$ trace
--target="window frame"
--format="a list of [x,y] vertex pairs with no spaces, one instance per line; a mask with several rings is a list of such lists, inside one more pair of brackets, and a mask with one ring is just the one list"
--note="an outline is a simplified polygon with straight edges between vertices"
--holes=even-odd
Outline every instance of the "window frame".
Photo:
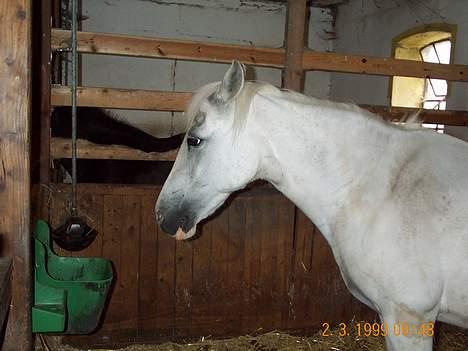
[[[422,62],[422,58],[419,51],[423,48],[434,43],[449,39],[451,43],[450,64],[454,63],[455,50],[456,44],[457,25],[445,23],[433,23],[414,27],[394,37],[392,41],[392,58],[396,58],[397,53],[397,49],[401,47],[401,42],[415,36],[426,33],[437,32],[446,33],[449,37],[433,41],[419,47],[418,46],[419,57],[418,61]],[[394,80],[395,75],[389,78],[388,103],[389,107],[397,107],[398,105],[392,105],[392,99]],[[451,85],[448,81],[446,100],[447,102],[451,92]],[[422,100],[419,108],[423,108]],[[420,79],[425,80],[425,77]]]

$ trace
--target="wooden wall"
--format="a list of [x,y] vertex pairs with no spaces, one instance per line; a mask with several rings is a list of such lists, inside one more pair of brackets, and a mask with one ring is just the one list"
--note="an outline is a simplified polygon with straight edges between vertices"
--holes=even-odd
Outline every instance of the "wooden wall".
[[[196,339],[202,336],[223,337],[278,329],[298,333],[320,328],[324,321],[334,325],[352,319],[373,319],[375,314],[348,294],[326,242],[306,217],[300,213],[294,218],[295,209],[292,203],[272,188],[258,187],[237,195],[223,210],[203,225],[199,239],[188,242],[178,242],[159,230],[154,220],[154,205],[160,190],[159,186],[83,185],[79,186],[79,206],[81,213],[88,216],[99,232],[97,240],[79,255],[102,256],[112,260],[117,278],[101,329],[92,335],[67,337],[67,342],[77,345],[120,345],[128,343]],[[50,187],[49,205],[51,226],[57,226],[66,212],[68,186],[57,185]]]

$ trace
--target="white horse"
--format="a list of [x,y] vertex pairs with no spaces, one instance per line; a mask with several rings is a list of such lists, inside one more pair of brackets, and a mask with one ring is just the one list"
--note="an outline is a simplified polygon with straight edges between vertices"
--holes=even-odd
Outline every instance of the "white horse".
[[191,121],[185,141],[156,204],[156,217],[163,230],[183,240],[194,235],[197,223],[212,214],[233,192],[242,188],[255,179],[266,179],[292,201],[316,224],[330,245],[346,285],[354,296],[378,312],[381,318],[383,330],[389,330],[386,339],[387,349],[395,351],[427,351],[432,349],[433,321],[438,320],[468,328],[468,144],[457,139],[420,128],[404,128],[393,125],[354,105],[329,102],[278,89],[270,85],[244,81],[244,66],[234,61],[221,82],[202,87],[194,96],[186,112]]

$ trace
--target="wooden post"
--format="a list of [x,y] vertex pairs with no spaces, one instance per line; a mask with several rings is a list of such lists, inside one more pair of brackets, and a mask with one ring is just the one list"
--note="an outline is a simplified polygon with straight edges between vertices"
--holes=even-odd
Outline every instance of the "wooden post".
[[49,174],[50,168],[50,126],[51,122],[50,115],[51,111],[50,94],[51,86],[50,82],[51,78],[51,32],[52,10],[52,5],[51,0],[41,0],[40,27],[40,34],[41,38],[40,45],[40,65],[39,90],[35,92],[39,94],[40,102],[40,179],[40,184],[48,185],[50,178]]
[[[51,91],[51,36],[52,14],[52,0],[41,0],[43,1],[33,3],[33,12],[37,21],[33,21],[33,29],[32,33],[33,43],[33,50],[35,54],[33,57],[33,67],[39,68],[32,71],[32,89],[34,93],[32,97],[32,109],[39,112],[33,115],[32,144],[32,160],[39,160],[33,163],[32,176],[32,182],[35,183],[39,182],[39,199],[37,207],[36,215],[40,218],[47,220],[49,216],[47,204],[47,200],[50,194],[48,190],[50,179],[50,149],[51,101],[50,97]],[[39,218],[33,218],[34,221]],[[36,178],[38,173],[39,179]]]
[[12,298],[4,344],[2,350],[7,351],[16,351],[31,350],[32,346],[31,321],[31,284],[32,278],[31,274],[30,193],[30,127],[31,65],[31,0],[11,0],[0,2],[0,104],[2,111],[0,121],[0,231],[2,235],[6,255],[11,256],[13,261]]
[[[282,74],[282,87],[288,89],[294,90],[298,92],[303,92],[304,88],[304,81],[303,58],[307,27],[307,12],[308,14],[307,0],[288,0],[286,24],[284,39],[285,53],[285,59],[284,68]],[[289,300],[288,307],[293,305],[292,297],[288,292],[294,290],[294,273],[295,251],[294,247],[295,239],[291,244],[291,259],[289,263],[289,269],[287,281],[287,297]],[[289,307],[283,311],[283,320],[289,321],[293,320],[293,313]],[[293,222],[296,223],[298,216],[298,209],[294,206],[294,217]]]
[[307,0],[288,0],[287,15],[285,34],[285,65],[282,77],[282,84],[284,88],[295,90],[299,92],[303,92],[304,82],[303,57],[306,33],[308,13]]

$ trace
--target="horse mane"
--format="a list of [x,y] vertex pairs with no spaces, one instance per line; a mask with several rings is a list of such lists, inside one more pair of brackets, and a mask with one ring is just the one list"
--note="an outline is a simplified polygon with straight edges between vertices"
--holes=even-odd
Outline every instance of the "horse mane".
[[247,118],[251,103],[256,93],[260,92],[265,94],[281,98],[282,97],[294,102],[307,106],[320,107],[355,113],[365,118],[370,119],[382,124],[393,127],[406,130],[427,130],[422,127],[420,117],[421,110],[404,115],[401,119],[391,122],[384,120],[382,116],[367,110],[354,103],[338,102],[332,100],[308,96],[289,89],[280,89],[270,83],[254,81],[248,81],[238,99],[238,107],[234,129],[237,131],[242,128]]
[[[414,113],[407,114],[397,121],[391,122],[385,120],[379,115],[363,108],[354,103],[340,102],[304,95],[289,89],[281,89],[267,82],[255,81],[246,81],[242,90],[235,100],[235,116],[232,127],[235,135],[238,135],[246,123],[254,98],[258,93],[262,93],[266,96],[288,99],[293,102],[308,106],[328,108],[330,109],[351,112],[381,124],[405,130],[424,129],[421,125],[422,121],[419,118],[421,110]],[[216,82],[205,85],[195,92],[189,105],[185,113],[188,117],[187,121],[190,126],[200,106],[201,102],[218,88],[220,82]]]

